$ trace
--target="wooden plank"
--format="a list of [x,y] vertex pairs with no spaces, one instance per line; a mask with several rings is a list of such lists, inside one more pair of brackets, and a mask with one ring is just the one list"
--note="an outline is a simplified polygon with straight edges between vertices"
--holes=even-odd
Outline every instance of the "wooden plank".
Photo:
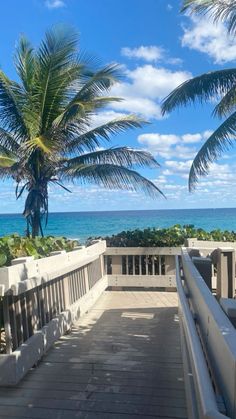
[[105,292],[93,309],[74,326],[71,334],[61,338],[44,358],[39,367],[29,372],[22,382],[15,388],[2,389],[0,393],[0,416],[13,417],[44,418],[59,417],[63,419],[78,418],[141,418],[145,417],[170,418],[187,418],[180,346],[179,325],[176,321],[177,311],[177,295],[173,293],[144,292],[126,292]]

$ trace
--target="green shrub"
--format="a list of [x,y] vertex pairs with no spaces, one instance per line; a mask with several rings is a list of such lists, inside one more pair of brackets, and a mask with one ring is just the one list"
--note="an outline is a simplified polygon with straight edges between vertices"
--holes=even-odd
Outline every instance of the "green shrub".
[[215,230],[208,232],[200,228],[196,228],[192,225],[188,225],[182,226],[178,224],[168,228],[159,229],[157,228],[147,228],[143,230],[138,229],[131,231],[122,231],[121,233],[104,238],[107,242],[107,247],[175,247],[183,245],[186,238],[196,238],[200,240],[230,241],[231,242],[236,241],[236,232]]
[[0,237],[0,266],[8,266],[11,264],[11,260],[20,257],[28,256],[32,256],[37,259],[48,256],[52,251],[58,251],[63,250],[70,251],[74,249],[79,243],[75,240],[70,240],[63,237],[55,237],[51,236],[45,237],[37,237],[34,239],[26,237],[22,237],[16,233],[12,235],[3,237]]

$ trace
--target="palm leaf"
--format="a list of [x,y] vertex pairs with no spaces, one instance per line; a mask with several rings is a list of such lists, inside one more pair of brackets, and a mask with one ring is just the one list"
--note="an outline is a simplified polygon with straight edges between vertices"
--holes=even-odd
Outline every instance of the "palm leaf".
[[81,72],[81,64],[78,68],[77,62],[74,69],[75,56],[78,40],[77,32],[69,31],[64,28],[59,28],[57,27],[47,32],[45,38],[42,42],[40,47],[36,55],[38,69],[37,70],[37,83],[39,110],[41,118],[41,129],[45,129],[49,122],[55,119],[60,112],[62,103],[67,97],[67,91],[66,89],[73,79],[70,73],[67,79],[66,75],[68,71],[76,73],[78,78],[78,70]]
[[201,148],[194,159],[190,170],[189,179],[189,189],[193,190],[198,180],[198,177],[208,174],[209,168],[211,163],[216,160],[227,150],[232,147],[235,141],[236,129],[236,112],[235,112],[221,124],[208,139]]
[[19,144],[18,143],[13,136],[13,135],[2,128],[0,128],[0,142],[1,146],[5,147],[7,151],[14,152],[16,153],[19,148]]
[[213,115],[216,116],[221,117],[229,115],[231,112],[235,110],[236,102],[236,85],[235,85],[225,94],[221,100],[216,106],[213,112]]
[[23,147],[26,152],[28,151],[30,152],[37,149],[42,151],[43,153],[48,154],[52,154],[55,150],[57,145],[52,139],[45,136],[41,135],[25,142],[23,146]]
[[183,12],[190,11],[191,14],[195,13],[202,14],[208,14],[213,17],[215,22],[222,21],[226,23],[228,28],[229,33],[235,34],[236,28],[236,1],[234,0],[227,1],[217,0],[185,0],[183,4],[182,10]]
[[77,138],[73,139],[67,147],[67,153],[76,152],[74,151],[80,152],[86,149],[90,151],[94,151],[96,147],[98,147],[101,145],[100,140],[101,139],[107,142],[111,141],[110,140],[110,136],[127,131],[129,129],[140,128],[147,122],[140,118],[135,115],[130,115],[117,118],[112,120],[100,126],[86,132],[82,134]]
[[33,48],[28,40],[23,36],[21,36],[18,47],[16,51],[15,58],[15,64],[17,72],[21,80],[25,90],[28,94],[33,89],[34,85],[35,67],[35,59],[34,52]]
[[3,168],[11,168],[16,162],[17,161],[13,158],[11,158],[5,155],[0,155],[0,167]]
[[130,168],[130,167],[137,166],[143,167],[145,166],[152,167],[156,168],[160,166],[151,154],[145,151],[138,150],[134,150],[127,147],[117,147],[104,150],[92,152],[84,155],[67,160],[66,163],[68,168],[75,168],[82,165],[89,164],[87,165],[100,164],[110,164],[122,166]]
[[120,67],[116,64],[110,64],[98,71],[93,74],[93,73],[88,72],[88,80],[82,87],[74,98],[74,101],[78,102],[82,101],[90,101],[95,98],[99,96],[105,92],[108,92],[113,85],[119,81],[120,76],[119,71],[120,73]]
[[82,120],[87,118],[93,113],[99,109],[112,103],[122,101],[122,99],[117,97],[96,97],[90,101],[86,100],[85,101],[73,100],[69,103],[65,109],[53,122],[54,127],[60,126],[66,128],[69,123],[76,123]]
[[96,165],[81,165],[74,168],[68,167],[61,169],[61,176],[67,179],[75,179],[79,180],[82,184],[91,183],[99,185],[104,187],[107,189],[119,189],[137,191],[141,191],[152,197],[155,197],[161,194],[163,197],[164,195],[160,190],[154,183],[149,180],[145,178],[135,171],[129,169],[124,167],[111,164],[100,164]]
[[227,69],[206,73],[185,82],[171,92],[164,100],[162,106],[162,113],[165,114],[180,106],[185,106],[189,103],[193,103],[198,99],[200,103],[211,100],[217,96],[221,96],[226,94],[229,90],[236,86],[236,67],[231,69]]
[[16,83],[7,78],[5,74],[0,70],[0,120],[2,127],[13,132],[20,138],[24,138],[27,134],[27,127],[26,127],[22,111],[22,104],[24,97],[22,92],[20,86]]

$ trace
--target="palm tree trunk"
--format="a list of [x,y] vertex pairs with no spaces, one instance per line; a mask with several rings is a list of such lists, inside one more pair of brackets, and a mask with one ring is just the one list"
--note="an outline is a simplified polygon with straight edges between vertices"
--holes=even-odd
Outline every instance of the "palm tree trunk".
[[40,230],[41,222],[40,208],[37,208],[31,216],[32,232],[32,238],[34,238],[39,235]]
[[43,237],[42,220],[43,215],[46,214],[48,209],[47,204],[47,186],[43,188],[41,185],[33,185],[28,194],[25,204],[25,208],[23,214],[26,218],[27,222],[27,228],[26,233],[28,236],[32,235],[32,239],[40,235]]

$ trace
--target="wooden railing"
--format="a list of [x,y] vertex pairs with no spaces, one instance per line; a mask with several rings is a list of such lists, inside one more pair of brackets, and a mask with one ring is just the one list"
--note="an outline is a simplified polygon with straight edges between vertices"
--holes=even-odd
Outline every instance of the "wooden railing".
[[4,325],[6,340],[6,352],[10,353],[15,350],[23,343],[38,331],[63,312],[67,310],[75,303],[81,299],[95,285],[98,280],[102,278],[101,263],[100,259],[91,262],[86,265],[46,282],[42,280],[41,284],[25,292],[15,295],[10,292],[3,297],[3,309]]
[[105,263],[105,271],[108,277],[108,282],[109,286],[122,287],[145,287],[168,288],[175,288],[176,284],[175,279],[175,256],[180,254],[180,248],[147,248],[138,247],[134,248],[127,248],[123,247],[119,248],[111,247],[106,250],[104,259]]
[[[47,258],[35,261],[31,260],[6,268],[0,269],[0,281],[2,285],[1,290],[2,294],[1,298],[3,310],[3,316],[5,347],[5,354],[0,354],[0,385],[7,385],[16,384],[24,375],[41,357],[59,337],[69,331],[73,323],[94,304],[101,294],[107,287],[107,278],[103,271],[103,256],[106,246],[105,242],[100,241],[90,247],[69,253],[62,252]],[[34,277],[28,277],[31,273],[38,273]]]

